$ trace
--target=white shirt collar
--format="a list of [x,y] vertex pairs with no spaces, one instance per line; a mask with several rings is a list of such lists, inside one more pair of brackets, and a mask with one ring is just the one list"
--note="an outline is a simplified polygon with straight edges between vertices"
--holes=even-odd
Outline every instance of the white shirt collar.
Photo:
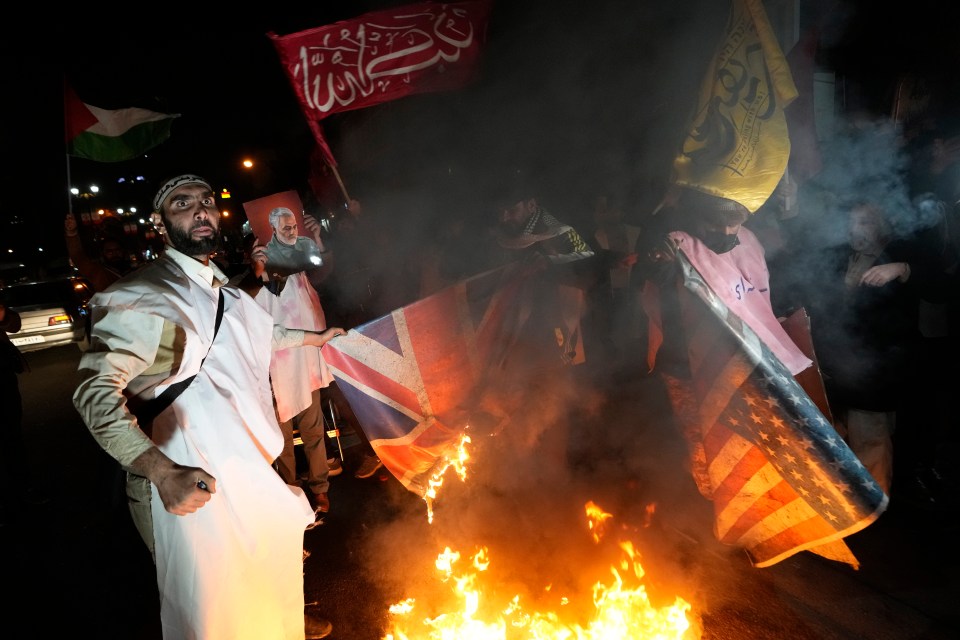
[[212,260],[206,265],[199,261],[176,250],[168,245],[163,252],[190,276],[198,276],[209,285],[215,288],[225,284],[229,281],[226,276]]

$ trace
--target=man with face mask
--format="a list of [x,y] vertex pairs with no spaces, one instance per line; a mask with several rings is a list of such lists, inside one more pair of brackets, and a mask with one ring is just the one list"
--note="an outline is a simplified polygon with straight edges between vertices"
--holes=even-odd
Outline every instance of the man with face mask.
[[[685,338],[677,331],[664,333],[664,328],[680,327],[679,318],[673,318],[673,305],[667,303],[676,275],[671,257],[678,251],[683,253],[725,305],[756,333],[794,376],[809,368],[813,363],[791,339],[774,313],[771,300],[770,277],[762,245],[752,231],[742,226],[748,218],[749,212],[744,206],[732,200],[684,187],[674,209],[659,213],[660,224],[668,226],[661,242],[647,252],[648,285],[645,292],[645,305],[655,327],[651,327],[648,362],[651,367],[662,358],[662,364],[676,373],[685,372],[688,367]],[[667,348],[662,355],[658,354],[662,345]]]
[[163,220],[167,247],[162,257],[121,279],[91,299],[92,331],[90,349],[81,357],[80,380],[73,402],[97,443],[126,469],[130,513],[156,564],[163,638],[226,638],[255,640],[327,637],[333,629],[328,621],[304,613],[302,549],[305,528],[314,522],[314,512],[301,488],[286,485],[271,466],[284,444],[273,406],[268,372],[272,349],[322,345],[344,331],[334,327],[321,332],[280,327],[248,294],[231,285],[209,256],[219,245],[220,211],[208,180],[187,173],[164,182],[153,201]]
[[[726,358],[710,350],[713,345],[704,341],[700,325],[713,326],[713,319],[724,329],[737,330],[739,324],[745,325],[777,358],[803,388],[808,388],[803,379],[814,373],[820,386],[819,374],[812,361],[789,336],[774,313],[771,299],[770,280],[763,247],[753,233],[743,225],[750,212],[737,202],[685,187],[669,193],[669,205],[656,215],[657,233],[641,234],[641,239],[650,238],[654,245],[638,247],[638,265],[644,278],[643,304],[648,320],[647,366],[663,385],[677,426],[687,444],[686,466],[702,495],[712,501],[718,497],[710,452],[712,424],[704,416],[714,410],[712,394],[704,386],[706,372],[715,372],[716,379],[733,386],[741,374]],[[697,294],[686,295],[688,265],[701,276],[693,279],[699,288],[705,284],[722,303],[701,315]]]

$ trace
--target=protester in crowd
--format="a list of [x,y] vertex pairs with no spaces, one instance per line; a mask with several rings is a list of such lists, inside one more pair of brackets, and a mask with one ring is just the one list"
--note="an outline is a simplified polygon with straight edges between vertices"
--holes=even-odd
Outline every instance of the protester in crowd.
[[672,289],[677,274],[673,256],[681,250],[721,300],[762,339],[794,376],[798,375],[813,364],[787,333],[774,313],[764,247],[751,230],[743,226],[750,212],[736,201],[708,194],[693,188],[683,187],[675,205],[660,212],[657,217],[657,233],[651,232],[643,266],[648,286],[645,292],[645,304],[652,323],[647,357],[649,365],[686,376],[688,365],[684,334],[674,329],[680,326]]
[[[318,520],[330,509],[329,496],[331,465],[339,472],[341,463],[337,460],[328,461],[321,391],[335,381],[319,349],[310,345],[274,351],[269,368],[276,411],[284,437],[284,448],[276,462],[278,472],[287,484],[298,484],[298,478],[294,442],[294,429],[298,430],[303,443],[303,451],[307,467],[306,485]],[[304,216],[304,225],[313,237],[299,236],[297,219],[293,211],[285,207],[277,207],[270,211],[268,219],[273,235],[266,245],[255,244],[250,252],[254,277],[266,281],[256,296],[257,302],[272,315],[275,324],[320,332],[327,328],[325,315],[318,294],[310,279],[320,283],[323,274],[326,249],[322,238],[320,224],[311,216]],[[288,273],[287,269],[308,265],[305,269]]]
[[702,492],[710,486],[703,451],[702,431],[698,427],[697,408],[691,383],[690,356],[679,294],[683,285],[676,254],[682,253],[726,307],[751,329],[797,380],[823,412],[829,413],[818,372],[811,359],[794,341],[774,313],[769,275],[763,246],[751,230],[743,226],[750,214],[746,207],[733,200],[708,194],[692,187],[672,187],[653,223],[638,267],[645,278],[644,307],[649,320],[647,366],[663,380],[672,406],[690,447],[691,472]]
[[100,242],[99,259],[91,258],[85,249],[81,240],[75,215],[69,212],[64,219],[64,229],[65,243],[70,260],[82,276],[88,280],[97,291],[101,291],[133,269],[133,265],[120,240],[109,235],[105,235]]
[[[558,339],[564,356],[577,364],[585,359],[581,324],[586,307],[586,291],[596,283],[600,270],[594,250],[575,228],[560,221],[538,203],[534,187],[524,177],[518,177],[513,184],[506,185],[496,208],[500,215],[496,231],[496,240],[503,252],[502,261],[518,261],[535,270],[547,271],[559,284],[568,285],[561,288],[563,300]],[[551,269],[560,266],[564,269]]]
[[918,300],[924,265],[909,239],[896,237],[887,212],[875,202],[859,202],[848,210],[848,243],[824,252],[818,266],[818,276],[806,292],[806,305],[811,315],[814,344],[822,367],[828,395],[835,418],[844,425],[850,447],[884,490],[890,494],[894,476],[893,436],[911,378],[914,374],[918,344]]
[[[334,218],[334,232],[325,244],[326,256],[336,256],[336,263],[319,283],[315,285],[325,305],[324,311],[329,320],[342,326],[354,326],[372,320],[380,307],[376,300],[379,291],[376,281],[373,254],[383,248],[382,233],[366,218],[360,201],[353,197],[344,207],[344,211]],[[349,425],[359,441],[360,459],[353,467],[355,477],[362,479],[371,478],[383,465],[376,454],[356,416],[335,380],[322,389],[321,396],[326,406],[331,402],[335,405],[337,414]]]
[[165,638],[321,638],[331,634],[331,623],[303,612],[303,534],[315,515],[302,489],[285,484],[271,466],[284,445],[273,407],[268,375],[271,347],[321,346],[343,331],[335,326],[321,333],[281,328],[253,299],[232,285],[208,257],[218,246],[220,215],[213,190],[205,179],[187,173],[164,182],[152,202],[164,220],[167,249],[162,257],[95,295],[90,304],[93,320],[92,345],[80,361],[81,380],[73,401],[97,443],[128,470],[127,489],[135,525],[154,557],[161,601],[160,612]]
[[[923,192],[912,199],[920,229],[912,236],[917,244],[914,254],[922,257],[922,269],[918,283],[918,346],[916,375],[911,377],[909,398],[898,422],[908,425],[895,431],[894,445],[897,451],[896,481],[919,506],[938,508],[959,504],[957,464],[953,455],[958,438],[954,427],[953,392],[960,387],[960,371],[953,365],[960,357],[960,208],[952,208],[934,192]],[[916,259],[911,266],[912,273],[916,266]]]
[[510,185],[500,197],[496,207],[498,211],[497,240],[507,260],[521,259],[557,265],[564,264],[594,256],[594,250],[572,226],[562,223],[538,203],[537,197],[533,195],[535,187],[527,187],[521,177],[516,185]]
[[641,227],[626,223],[623,219],[624,212],[621,203],[605,192],[595,197],[592,213],[594,223],[593,238],[607,271],[606,276],[591,291],[590,309],[594,327],[594,333],[598,334],[599,342],[605,349],[605,360],[618,371],[632,371],[641,358],[644,349],[645,323],[642,307],[642,279],[633,276],[633,266],[637,260],[636,247],[640,239]]
[[22,504],[25,500],[28,487],[24,485],[24,479],[29,478],[27,460],[22,428],[23,409],[18,376],[27,370],[26,360],[7,334],[19,331],[21,327],[21,318],[16,311],[7,307],[0,289],[0,402],[2,422],[0,426],[0,448],[2,452],[0,471],[2,482],[0,489],[0,526],[16,520]]
[[[960,128],[956,119],[941,115],[932,120],[930,129],[916,138],[911,146],[913,153],[908,175],[911,192],[922,229],[917,238],[924,256],[929,259],[931,267],[929,280],[922,286],[919,304],[920,354],[919,370],[914,382],[910,408],[904,418],[911,426],[910,431],[898,429],[895,435],[899,462],[902,453],[915,462],[915,469],[897,480],[906,486],[917,504],[930,508],[947,508],[960,502],[960,468],[953,455],[958,439],[953,417],[952,390],[960,386],[960,374],[953,365],[960,356]],[[904,465],[898,463],[898,470],[904,471]]]
[[[569,462],[568,449],[574,415],[557,411],[569,405],[576,388],[573,369],[587,360],[582,328],[588,288],[594,284],[599,270],[593,249],[575,228],[558,220],[539,201],[538,186],[522,172],[501,185],[501,190],[494,198],[494,210],[498,213],[494,236],[501,253],[499,261],[505,268],[504,283],[522,282],[523,291],[518,295],[519,305],[511,311],[517,315],[509,322],[516,328],[503,367],[495,373],[498,379],[489,383],[494,392],[489,397],[497,396],[498,409],[489,414],[509,415],[509,420],[524,424],[523,439],[516,448],[520,453],[534,447],[540,458],[545,478],[565,478]],[[482,386],[479,405],[483,406],[486,389]],[[495,428],[502,429],[504,421]]]
[[908,148],[913,152],[907,175],[911,194],[933,193],[950,208],[956,208],[960,203],[960,126],[957,122],[949,123],[942,118],[936,121],[931,131],[917,138]]
[[[359,460],[349,462],[355,478],[366,479],[375,475],[383,465],[366,435],[356,415],[336,381],[324,389],[323,398],[329,411],[330,403],[334,404],[335,410],[334,415],[330,417],[331,428],[340,431],[342,424],[348,425],[358,441],[356,448],[359,455]],[[328,448],[332,443],[328,436]],[[336,419],[341,418],[342,423]]]
[[[93,258],[87,253],[80,235],[75,214],[69,212],[64,219],[64,238],[70,261],[82,277],[89,281],[95,291],[102,291],[128,273],[134,268],[120,240],[109,232],[102,234],[99,243],[99,259]],[[123,470],[116,461],[108,456],[103,456],[99,474],[103,487],[102,496],[105,504],[111,508],[122,508],[125,501],[123,490]],[[85,318],[87,341],[91,332],[90,315]]]
[[541,204],[534,180],[517,171],[504,183],[499,185],[494,195],[494,210],[497,215],[493,235],[501,254],[491,261],[499,265],[509,262],[522,261],[544,267],[551,265],[564,265],[595,257],[595,251],[580,232],[571,225],[559,220]]

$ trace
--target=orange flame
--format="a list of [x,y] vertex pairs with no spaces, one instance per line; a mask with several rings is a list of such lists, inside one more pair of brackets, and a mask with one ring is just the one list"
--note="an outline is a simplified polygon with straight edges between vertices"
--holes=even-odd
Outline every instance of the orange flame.
[[470,457],[466,450],[466,445],[471,443],[471,438],[463,434],[457,447],[455,456],[446,457],[442,464],[436,469],[427,482],[427,488],[423,498],[427,506],[427,513],[428,523],[433,523],[433,503],[437,496],[438,490],[443,485],[443,478],[448,468],[453,467],[461,481],[466,481],[466,462]]
[[612,514],[606,513],[597,505],[592,501],[588,501],[585,507],[586,513],[588,520],[588,526],[592,533],[594,542],[598,543],[605,533],[605,527],[606,521],[612,517]]
[[[592,596],[594,610],[592,619],[584,625],[570,619],[572,614],[561,615],[555,612],[526,612],[518,594],[504,601],[496,594],[483,593],[481,577],[491,565],[486,548],[482,548],[473,556],[471,566],[459,572],[460,554],[447,547],[438,557],[435,564],[442,582],[450,585],[450,593],[459,609],[431,616],[418,612],[415,598],[409,598],[390,607],[391,627],[382,640],[644,640],[695,640],[700,637],[700,630],[688,617],[692,606],[678,595],[672,605],[658,608],[652,604],[642,583],[645,573],[632,542],[619,542],[621,557],[618,567],[609,567],[614,580],[609,585],[599,581],[594,584]],[[604,525],[612,516],[590,501],[586,506],[588,526],[596,543],[604,534]],[[578,600],[577,596],[561,596],[558,601],[564,607]]]

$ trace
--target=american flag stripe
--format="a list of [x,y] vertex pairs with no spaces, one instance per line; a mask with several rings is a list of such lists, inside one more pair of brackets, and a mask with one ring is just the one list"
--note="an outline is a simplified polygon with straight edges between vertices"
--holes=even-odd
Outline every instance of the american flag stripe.
[[685,428],[685,435],[691,440],[695,478],[702,494],[713,502],[717,539],[745,549],[756,566],[768,566],[805,549],[856,566],[857,560],[841,539],[871,524],[886,509],[888,498],[784,366],[748,326],[724,306],[681,252],[677,257],[683,272],[681,299],[683,323],[688,335],[692,388],[698,404],[693,426]]

